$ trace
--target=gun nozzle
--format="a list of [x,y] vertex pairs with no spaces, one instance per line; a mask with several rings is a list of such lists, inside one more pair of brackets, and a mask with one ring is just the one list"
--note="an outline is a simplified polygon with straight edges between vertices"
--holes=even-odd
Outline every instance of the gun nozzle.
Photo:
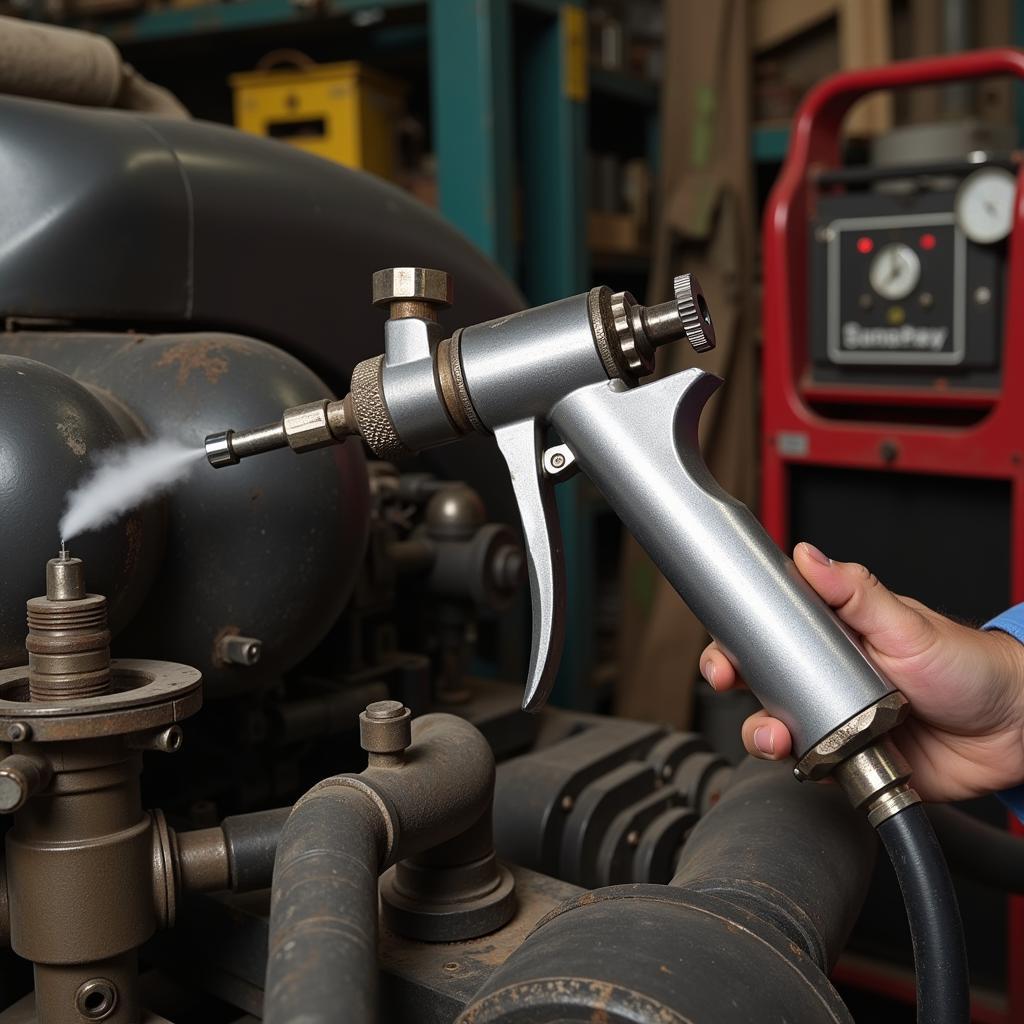
[[229,430],[212,434],[206,437],[204,444],[207,459],[211,466],[218,468],[229,465],[235,465],[240,461],[239,457],[234,451],[232,444],[233,430]]
[[343,442],[346,437],[359,432],[353,409],[351,395],[342,400],[330,401],[324,399],[286,409],[280,421],[245,431],[228,430],[207,436],[204,444],[208,462],[216,468],[234,464],[252,455],[288,447],[299,453]]

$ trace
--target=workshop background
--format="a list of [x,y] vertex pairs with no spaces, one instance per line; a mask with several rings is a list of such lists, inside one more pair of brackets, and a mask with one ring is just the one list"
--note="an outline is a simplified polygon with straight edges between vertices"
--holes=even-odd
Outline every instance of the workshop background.
[[[1018,0],[595,0],[216,0],[6,0],[0,13],[80,28],[107,36],[142,77],[172,94],[192,117],[231,125],[389,180],[438,212],[515,281],[527,305],[539,304],[605,284],[653,304],[671,297],[673,275],[695,273],[713,311],[718,347],[701,355],[680,344],[660,359],[659,374],[697,365],[726,380],[700,422],[707,463],[725,489],[756,510],[782,547],[807,538],[834,557],[865,562],[891,587],[975,623],[1024,598],[1020,377],[1010,374],[1011,318],[1004,316],[1010,228],[971,240],[973,256],[954,251],[954,203],[970,173],[1013,170],[1024,127],[1024,91],[998,64],[951,66],[930,85],[885,77],[892,61],[1024,44],[1024,4]],[[738,724],[757,703],[746,693],[716,697],[699,681],[698,658],[707,634],[582,474],[557,490],[568,572],[568,632],[553,704],[700,730],[729,758],[739,757]],[[977,886],[976,907],[965,906],[979,1022],[1024,1020],[1024,910],[1011,898],[1009,939],[987,933],[1008,902]],[[861,922],[875,956],[845,956],[838,975],[858,1020],[910,1020],[913,983],[906,966],[880,965],[890,922]],[[477,622],[473,671],[501,679],[521,679],[529,649],[529,598],[521,593],[506,612]],[[794,121],[808,92],[836,72],[882,71],[849,84],[850,116],[804,110],[800,143]],[[492,518],[518,524],[515,506],[498,468],[491,479],[474,480]],[[907,333],[915,327],[949,332],[926,352]],[[883,249],[892,261],[891,280],[870,268]],[[865,328],[862,342],[840,329],[853,320]],[[174,108],[161,94],[152,109]],[[791,181],[779,180],[788,156]]]

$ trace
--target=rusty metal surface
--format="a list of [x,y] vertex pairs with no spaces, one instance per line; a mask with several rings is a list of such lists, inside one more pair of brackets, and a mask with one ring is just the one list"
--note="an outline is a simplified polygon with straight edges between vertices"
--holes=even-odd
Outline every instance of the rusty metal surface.
[[108,627],[107,600],[103,595],[85,593],[84,563],[81,559],[67,556],[62,543],[60,557],[48,560],[46,570],[47,594],[30,598],[27,602],[28,635],[24,643],[28,652],[30,699],[39,702],[71,702],[100,695],[108,691],[110,683],[110,632]]
[[[0,534],[0,557],[3,585],[0,595],[0,668],[24,663],[25,601],[43,591],[43,566],[59,545],[58,524],[67,492],[84,478],[96,453],[139,435],[139,428],[128,420],[120,420],[100,396],[62,371],[16,354],[0,356],[0,488],[3,492],[3,530]],[[109,597],[111,629],[116,633],[137,612],[154,578],[155,560],[163,544],[164,522],[159,506],[147,506],[125,515],[116,523],[83,536],[75,550],[92,564],[91,589]],[[10,350],[0,335],[0,351]]]
[[593,1020],[608,1024],[748,1024],[753,1020],[785,1020],[794,1024],[852,1024],[852,1019],[833,987],[806,953],[759,917],[706,893],[690,893],[663,886],[625,885],[584,894],[550,913],[490,977],[458,1020],[460,1024],[535,1024],[568,1020]]
[[[159,571],[150,577],[154,588],[125,631],[115,639],[113,654],[143,652],[156,657],[194,665],[203,672],[209,697],[251,691],[273,683],[314,649],[337,619],[350,594],[363,559],[369,512],[365,459],[360,443],[347,443],[297,457],[289,450],[270,453],[224,472],[214,472],[200,457],[204,437],[229,422],[263,422],[280,416],[282,407],[334,397],[322,380],[286,352],[253,338],[210,332],[185,335],[136,335],[33,331],[0,335],[0,349],[36,358],[90,386],[103,388],[133,413],[149,436],[168,437],[197,449],[197,465],[190,477],[164,498],[148,506],[166,527],[158,545]],[[260,660],[251,666],[226,663],[219,655],[219,639],[228,634],[241,634],[262,641]],[[70,482],[57,478],[46,507],[54,508],[50,547],[56,543],[56,518]],[[25,513],[39,515],[37,505]]]

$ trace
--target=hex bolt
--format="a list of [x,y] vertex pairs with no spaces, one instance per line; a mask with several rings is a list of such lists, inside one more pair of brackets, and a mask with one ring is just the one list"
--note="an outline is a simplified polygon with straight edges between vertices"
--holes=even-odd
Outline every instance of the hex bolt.
[[88,1021],[101,1021],[110,1017],[115,1011],[118,1001],[118,992],[116,986],[106,978],[95,978],[83,983],[76,992],[75,999],[75,1008],[80,1017]]
[[33,794],[45,788],[52,778],[52,770],[48,762],[40,758],[18,754],[12,754],[0,761],[0,813],[13,813],[21,808]]
[[19,742],[27,740],[31,737],[31,729],[28,724],[20,721],[15,721],[8,725],[7,732],[9,740],[15,742]]
[[251,637],[236,635],[226,635],[221,638],[218,644],[218,653],[220,660],[226,663],[248,667],[256,664],[260,659],[262,648],[262,641]]
[[370,703],[359,716],[360,744],[367,753],[369,765],[375,767],[394,767],[402,764],[404,751],[411,744],[411,711],[398,701],[387,700]]
[[381,269],[372,275],[372,296],[374,305],[388,307],[390,318],[416,317],[434,321],[438,309],[450,306],[453,300],[453,284],[451,275],[444,271],[426,268],[406,267]]

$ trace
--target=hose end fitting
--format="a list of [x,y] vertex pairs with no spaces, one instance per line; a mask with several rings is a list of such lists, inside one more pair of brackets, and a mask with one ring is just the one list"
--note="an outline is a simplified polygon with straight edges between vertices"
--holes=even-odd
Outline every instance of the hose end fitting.
[[883,822],[908,807],[921,801],[917,793],[909,784],[911,773],[909,765],[889,738],[884,737],[852,754],[835,768],[834,774],[854,806],[865,811],[870,824],[876,828]]

